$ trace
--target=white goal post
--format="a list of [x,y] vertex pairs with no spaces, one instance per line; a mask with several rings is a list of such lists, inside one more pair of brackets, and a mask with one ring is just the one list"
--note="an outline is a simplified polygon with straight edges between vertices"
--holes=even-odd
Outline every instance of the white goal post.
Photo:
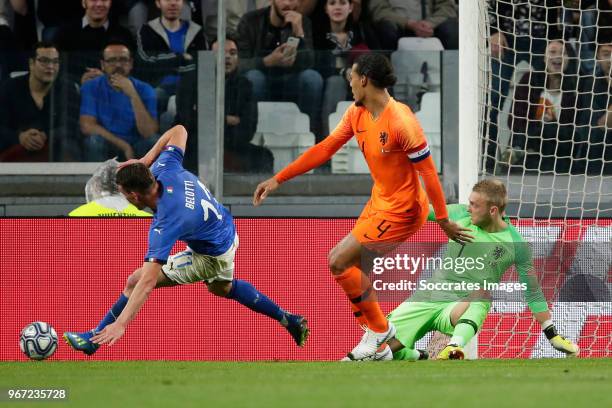
[[[475,182],[484,177],[495,177],[507,183],[510,199],[507,213],[516,218],[519,231],[531,243],[535,266],[556,325],[560,332],[579,344],[585,357],[612,357],[612,206],[612,132],[594,117],[605,112],[612,103],[612,93],[603,95],[597,88],[597,81],[607,78],[592,67],[590,72],[584,70],[585,50],[605,44],[601,30],[612,27],[604,25],[599,9],[580,7],[580,2],[535,0],[461,0],[459,4],[459,150],[458,167],[459,201],[465,203]],[[563,357],[549,345],[522,299],[494,302],[488,321],[467,354],[468,358],[490,358],[510,358]],[[497,59],[497,68],[493,67],[489,43],[492,23],[507,37],[516,39],[503,47],[513,58]],[[560,42],[562,72],[554,71],[551,42]],[[563,110],[574,108],[576,113],[569,122],[561,117]],[[599,67],[596,53],[590,56],[592,66]],[[524,120],[530,126],[516,127],[516,120]],[[584,35],[587,31],[596,33],[596,41]],[[562,79],[559,86],[550,85],[559,75]],[[578,65],[577,71],[566,70],[572,63]],[[544,85],[534,82],[536,73]],[[516,90],[521,85],[526,97]],[[589,13],[599,17],[588,21]],[[566,93],[573,93],[574,99],[566,98]],[[554,28],[559,32],[558,36],[551,35]],[[534,28],[545,34],[533,34]],[[561,148],[570,145],[569,153]],[[521,34],[521,30],[529,32],[531,36]],[[612,35],[608,41],[612,51]],[[503,76],[503,68],[511,75]],[[509,279],[517,279],[511,271]]]

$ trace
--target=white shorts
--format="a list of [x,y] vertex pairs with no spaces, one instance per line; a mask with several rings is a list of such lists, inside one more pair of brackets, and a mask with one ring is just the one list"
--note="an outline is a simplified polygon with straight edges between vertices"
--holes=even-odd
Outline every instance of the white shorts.
[[206,255],[195,253],[188,247],[185,251],[177,253],[169,258],[166,264],[162,266],[163,273],[172,281],[178,284],[189,284],[203,281],[209,283],[216,281],[233,281],[234,263],[235,254],[239,244],[238,234],[236,234],[232,246],[223,254],[216,256]]

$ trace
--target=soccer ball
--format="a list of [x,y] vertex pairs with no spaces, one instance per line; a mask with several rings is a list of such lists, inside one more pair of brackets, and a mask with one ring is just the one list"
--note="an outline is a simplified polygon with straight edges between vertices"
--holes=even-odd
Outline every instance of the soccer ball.
[[23,329],[20,336],[20,348],[23,353],[31,359],[36,360],[42,360],[51,357],[57,349],[58,339],[55,329],[47,323],[38,321],[30,324]]

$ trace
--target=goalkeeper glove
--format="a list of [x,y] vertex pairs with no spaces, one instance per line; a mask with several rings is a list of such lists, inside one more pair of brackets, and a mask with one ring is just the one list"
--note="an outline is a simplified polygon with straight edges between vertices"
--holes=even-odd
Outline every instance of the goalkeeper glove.
[[552,346],[554,348],[559,351],[564,353],[569,356],[577,356],[579,352],[579,348],[576,344],[562,336],[557,333],[555,326],[552,323],[543,329],[544,333]]

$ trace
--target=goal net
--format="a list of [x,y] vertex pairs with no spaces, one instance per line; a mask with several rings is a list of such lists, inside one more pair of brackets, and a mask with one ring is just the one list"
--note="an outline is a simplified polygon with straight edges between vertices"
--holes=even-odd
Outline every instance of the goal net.
[[[478,44],[461,44],[462,47],[478,47],[479,177],[497,177],[506,183],[510,196],[507,212],[515,221],[521,233],[532,245],[535,269],[559,332],[579,344],[582,357],[612,357],[612,128],[611,70],[612,40],[612,12],[608,1],[568,0],[478,0]],[[491,312],[478,338],[478,353],[481,358],[509,358],[562,357],[550,345],[521,297],[495,300]],[[506,280],[517,280],[516,272],[506,273]]]

